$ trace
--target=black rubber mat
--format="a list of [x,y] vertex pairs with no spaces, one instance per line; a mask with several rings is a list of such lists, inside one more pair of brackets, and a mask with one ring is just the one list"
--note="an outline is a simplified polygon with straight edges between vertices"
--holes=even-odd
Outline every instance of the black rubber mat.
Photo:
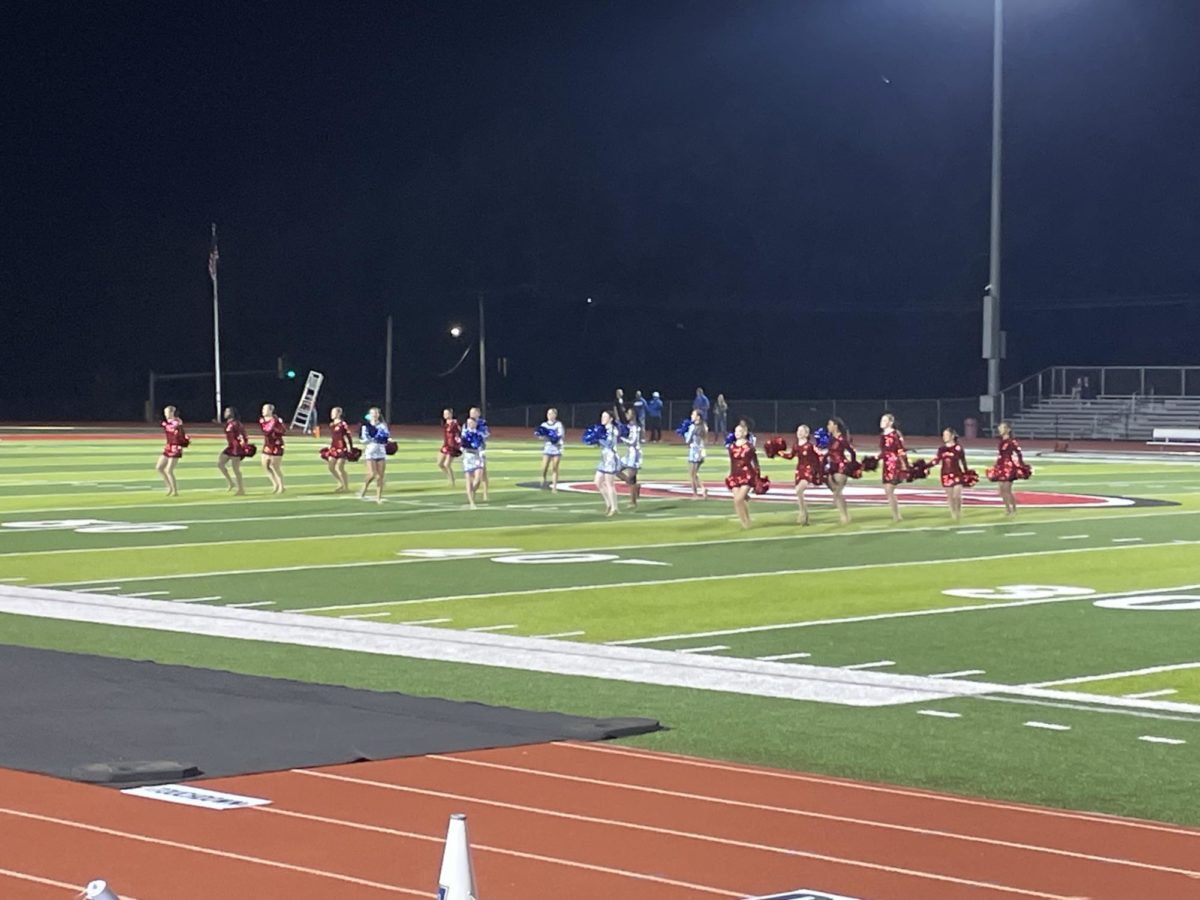
[[235,674],[220,671],[4,645],[0,647],[0,767],[121,786],[174,782],[183,777],[214,777],[378,759],[473,750],[557,740],[596,740],[658,730],[657,721],[637,718],[599,720],[560,714]]

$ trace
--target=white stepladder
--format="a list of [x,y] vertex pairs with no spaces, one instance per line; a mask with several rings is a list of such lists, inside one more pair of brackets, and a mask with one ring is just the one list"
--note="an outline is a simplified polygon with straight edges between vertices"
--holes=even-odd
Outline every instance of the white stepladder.
[[300,400],[292,419],[290,429],[295,432],[298,428],[305,434],[311,433],[316,423],[316,402],[324,377],[322,373],[314,371],[309,371],[304,386]]

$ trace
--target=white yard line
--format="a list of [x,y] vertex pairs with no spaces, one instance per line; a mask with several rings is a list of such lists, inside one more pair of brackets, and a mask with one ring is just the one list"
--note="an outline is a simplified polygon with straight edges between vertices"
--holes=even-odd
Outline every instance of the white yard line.
[[1135,543],[1142,542],[1144,539],[1140,537],[1127,537],[1123,538],[1116,538],[1112,539],[1112,543]]
[[577,630],[575,631],[568,631],[555,633],[535,635],[531,635],[530,637],[546,639],[551,639],[582,636],[587,632],[581,630]]
[[765,661],[779,661],[792,659],[807,658],[811,657],[811,654],[807,652],[796,652],[789,653],[757,657],[758,660]]
[[1122,695],[1127,698],[1134,699],[1146,699],[1177,694],[1177,689],[1164,689],[1135,693],[1130,693]]
[[1144,735],[1139,737],[1138,740],[1145,742],[1169,745],[1183,745],[1188,742],[1184,740],[1156,736]]
[[[1200,544],[1199,541],[1167,541],[1160,544],[1142,544],[1117,547],[1090,547],[923,560],[911,560],[810,568],[721,574],[635,581],[602,583],[436,596],[394,601],[380,601],[309,608],[308,613],[458,601],[552,594],[556,593],[573,594],[583,591],[743,580],[856,571],[962,564],[992,560],[1026,558],[1102,552],[1130,551],[1159,547]],[[784,626],[756,626],[751,628],[626,640],[610,642],[616,644],[645,643],[698,636],[719,635],[771,630]],[[888,618],[907,613],[862,617],[857,620]],[[1049,600],[1021,601],[1031,603],[1054,602],[1064,598],[1050,598]],[[342,565],[362,566],[370,563],[336,564],[324,568],[336,568]],[[61,583],[46,587],[64,587],[73,585]],[[1098,599],[1098,595],[1089,595],[1087,599]],[[994,607],[1007,604],[989,604]],[[182,575],[174,577],[200,577]],[[123,579],[132,582],[137,578]],[[261,572],[277,570],[253,570]]]
[[390,617],[392,613],[384,612],[378,612],[376,613],[370,613],[348,614],[340,617],[340,618],[351,619],[366,619],[386,617]]
[[1022,723],[1027,727],[1039,729],[1048,730],[1059,732],[1063,732],[1071,730],[1070,726],[1053,723],[1049,723],[1032,720]]
[[1091,536],[1087,534],[1079,534],[1075,535],[1065,535],[1059,536],[1059,540],[1069,541],[1070,540],[1082,540],[1087,539]]
[[149,591],[125,594],[126,596],[139,597],[147,597],[168,595],[171,592],[163,590],[158,591]]
[[944,607],[806,621],[667,635],[608,642],[614,645],[639,645],[686,639],[714,637],[831,625],[836,625],[905,618],[1011,608],[1085,600],[1091,601],[1159,593],[1200,589],[1200,583],[1169,588],[1143,589],[1101,594],[1080,595],[996,603],[985,603],[962,606]]
[[1200,662],[1185,663],[1156,666],[1063,679],[1027,685],[1038,688],[1091,682],[1154,674],[1165,672],[1185,670],[1200,668]]
[[172,598],[172,602],[181,603],[194,603],[207,602],[221,600],[222,596],[217,595],[212,596],[195,598]]
[[508,630],[512,630],[518,627],[516,624],[498,624],[500,625],[481,626],[464,629],[467,631],[474,632],[491,632]]
[[842,669],[851,670],[864,670],[891,667],[897,664],[892,660],[880,660],[878,661],[861,663],[841,666]]
[[1007,538],[1014,537],[1023,537],[1036,536],[1037,532],[1033,531],[1026,531],[1022,532],[1008,532],[1003,534],[1002,536]]
[[398,622],[397,624],[412,625],[428,625],[449,623],[453,620],[450,618],[433,618],[431,619],[415,620]]
[[239,608],[244,609],[271,606],[275,605],[277,601],[256,601],[252,602],[238,603],[226,605],[230,608]]
[[928,677],[934,678],[956,678],[963,677],[986,674],[986,670],[976,669],[969,669],[943,673],[933,674]]
[[933,717],[954,719],[955,718],[961,718],[963,714],[948,711],[928,709],[917,710],[917,714]]
[[675,652],[687,654],[700,654],[731,649],[728,645],[712,645],[710,646],[683,648],[677,648]]

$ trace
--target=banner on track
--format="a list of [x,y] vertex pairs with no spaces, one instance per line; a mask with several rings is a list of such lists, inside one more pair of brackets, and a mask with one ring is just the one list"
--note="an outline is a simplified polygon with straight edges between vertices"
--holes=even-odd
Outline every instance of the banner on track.
[[271,801],[265,799],[249,797],[178,784],[168,784],[125,789],[121,793],[133,796],[158,800],[208,809],[223,810],[269,805]]

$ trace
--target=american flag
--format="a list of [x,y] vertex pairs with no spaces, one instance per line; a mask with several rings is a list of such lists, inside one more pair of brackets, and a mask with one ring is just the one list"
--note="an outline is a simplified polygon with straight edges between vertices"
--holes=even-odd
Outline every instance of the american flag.
[[212,243],[208,260],[208,270],[210,277],[215,283],[217,278],[217,269],[219,257],[216,235],[216,227],[214,223],[212,230]]

